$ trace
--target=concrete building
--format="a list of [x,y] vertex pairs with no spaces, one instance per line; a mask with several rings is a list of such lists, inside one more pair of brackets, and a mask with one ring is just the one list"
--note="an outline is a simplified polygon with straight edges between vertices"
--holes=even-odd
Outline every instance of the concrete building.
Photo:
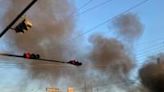
[[59,88],[46,88],[46,92],[60,92]]
[[74,88],[72,87],[68,87],[67,92],[74,92]]

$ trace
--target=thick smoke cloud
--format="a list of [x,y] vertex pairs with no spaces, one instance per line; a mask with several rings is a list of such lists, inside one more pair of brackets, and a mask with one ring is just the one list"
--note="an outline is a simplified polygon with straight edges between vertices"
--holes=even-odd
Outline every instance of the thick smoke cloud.
[[143,32],[143,26],[140,21],[140,20],[137,15],[136,15],[132,13],[127,13],[129,14],[124,14],[120,16],[114,20],[112,21],[114,22],[112,22],[116,32],[118,35],[118,36],[122,37],[122,38],[127,40],[129,41],[133,41],[138,38],[140,37]]
[[[73,12],[74,10],[67,0],[51,0],[47,1],[43,0],[39,0],[36,5],[27,13],[27,17],[29,17],[33,22],[33,29],[30,30],[30,32],[26,32],[25,34],[21,35],[13,35],[11,39],[14,39],[15,44],[20,50],[27,51],[35,52],[39,53],[43,56],[52,57],[60,59],[63,59],[64,55],[62,54],[66,53],[69,54],[67,52],[71,44],[66,43],[65,39],[67,39],[71,38],[71,35],[74,30],[74,17],[69,15],[69,12]],[[9,9],[6,15],[6,21],[8,21],[12,19],[13,17],[14,16],[20,12],[20,10],[28,4],[27,0],[14,0],[10,1],[11,4]],[[64,7],[63,5],[64,3]]]
[[124,77],[125,79],[125,75],[127,78],[126,74],[127,76],[129,72],[133,66],[133,63],[131,58],[128,54],[126,50],[124,45],[122,43],[115,39],[102,37],[103,36],[100,36],[96,35],[91,37],[90,42],[92,43],[93,47],[90,53],[90,57],[88,57],[92,60],[90,61],[93,61],[93,65],[96,69],[101,71],[102,72],[106,72],[107,76],[109,74],[110,76],[110,74],[116,77],[119,77],[120,79]]
[[[35,6],[30,9],[26,15],[33,23],[33,28],[29,31],[22,35],[20,34],[15,34],[14,32],[10,32],[6,35],[8,39],[12,40],[12,45],[16,48],[12,48],[15,52],[19,52],[23,53],[23,52],[27,51],[35,53],[39,53],[43,58],[55,59],[59,60],[66,61],[73,58],[83,57],[82,61],[83,60],[87,61],[85,63],[89,64],[89,60],[91,65],[85,66],[86,64],[79,68],[68,65],[62,65],[62,64],[32,61],[28,61],[28,63],[18,64],[17,66],[22,69],[27,69],[27,81],[22,84],[23,85],[22,90],[25,90],[28,85],[31,81],[38,81],[43,83],[45,88],[46,84],[51,86],[56,85],[64,86],[70,84],[73,86],[86,86],[83,85],[85,81],[90,82],[89,80],[91,79],[96,81],[95,87],[102,85],[105,80],[105,84],[110,84],[114,82],[109,83],[112,79],[116,80],[117,79],[122,82],[127,82],[129,73],[133,66],[133,59],[129,54],[130,50],[126,48],[126,46],[116,39],[112,38],[106,38],[102,36],[97,35],[91,36],[89,40],[92,46],[93,46],[91,50],[84,56],[80,56],[82,52],[79,50],[81,42],[79,45],[78,43],[68,39],[72,38],[73,34],[75,30],[75,24],[76,18],[71,14],[75,11],[74,6],[71,1],[67,0],[38,0],[38,2]],[[133,39],[138,38],[142,31],[142,27],[136,15],[130,14],[126,14],[128,15],[123,15],[114,21],[114,24],[117,29],[117,33],[124,37],[128,37],[129,39]],[[5,24],[9,23],[19,12],[23,8],[30,2],[27,0],[9,0],[9,7],[6,14],[4,18]]]
[[148,61],[152,63],[149,63],[145,65],[140,69],[139,73],[141,80],[142,84],[152,92],[163,92],[164,90],[164,71],[163,73],[164,69],[164,65],[163,61],[164,62],[161,58],[163,58],[163,56],[159,58],[159,62],[157,58],[156,61],[158,62],[151,62],[154,61],[153,59],[151,59]]
[[[134,66],[135,59],[134,56],[132,49],[133,45],[133,43],[129,44],[125,43],[127,44],[123,43],[127,41],[133,42],[138,38],[140,37],[143,31],[143,27],[142,24],[139,19],[138,16],[132,13],[126,13],[128,14],[123,14],[118,17],[112,21],[112,22],[114,29],[114,30],[122,40],[115,38],[104,37],[100,35],[95,35],[90,37],[90,42],[93,46],[93,47],[89,55],[90,60],[93,61],[93,66],[98,70],[103,71],[107,71],[104,73],[108,75],[113,75],[115,79],[116,78],[118,77],[118,79],[125,80],[130,71]],[[129,46],[130,44],[130,48]]]
[[[15,53],[19,54],[19,52],[23,53],[23,52],[27,51],[40,54],[42,58],[56,59],[59,60],[66,61],[66,62],[71,59],[77,58],[75,54],[74,55],[76,44],[76,42],[72,42],[68,40],[71,38],[74,31],[75,25],[75,18],[71,13],[76,11],[72,2],[68,0],[38,0],[38,2],[27,12],[26,17],[28,17],[33,23],[33,28],[27,32],[26,31],[23,35],[19,34],[15,34],[14,31],[9,33],[5,35],[8,36],[8,39],[12,40],[12,46],[13,46],[17,47],[11,49],[15,49]],[[74,68],[70,66],[57,64],[57,63],[38,63],[34,61],[27,65],[27,63],[17,65],[21,68],[25,68],[27,69],[29,74],[29,78],[34,79],[47,80],[53,84],[58,82],[55,80],[60,80],[59,78],[65,77],[65,79],[72,80],[76,77],[76,75],[78,76],[74,70],[75,66]],[[7,25],[29,2],[29,0],[10,0],[9,3],[10,4],[5,17],[4,20]],[[69,76],[74,75],[75,77],[71,77]]]

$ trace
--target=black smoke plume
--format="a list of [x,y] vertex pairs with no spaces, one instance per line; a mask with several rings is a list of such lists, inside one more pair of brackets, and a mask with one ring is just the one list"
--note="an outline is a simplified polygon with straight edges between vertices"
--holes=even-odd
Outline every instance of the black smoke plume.
[[156,62],[152,62],[150,61],[154,61],[155,60],[151,59],[147,62],[150,62],[150,63],[147,64],[142,67],[139,71],[139,75],[141,79],[141,83],[152,92],[163,92],[164,90],[164,71],[163,73],[164,69],[164,63],[162,62],[164,62],[161,58],[163,57],[158,57],[160,58],[156,58]]
[[[12,44],[13,48],[17,54],[22,54],[27,51],[29,52],[36,53],[40,54],[42,59],[43,58],[54,59],[64,61],[66,62],[71,59],[76,59],[77,57],[75,53],[76,42],[71,41],[68,39],[71,39],[74,31],[75,25],[75,18],[72,14],[72,12],[76,12],[72,1],[68,0],[38,0],[38,1],[26,14],[26,15],[21,18],[20,21],[25,17],[26,17],[31,20],[33,24],[33,28],[23,34],[17,34],[13,32],[15,31],[11,31],[7,34],[5,35],[9,38],[6,38],[12,40]],[[27,65],[27,63],[22,64],[18,64],[19,67],[27,69],[29,74],[28,73],[29,78],[38,80],[38,79],[42,80],[46,80],[52,83],[52,84],[57,83],[60,78],[65,78],[69,80],[77,79],[78,78],[69,77],[72,75],[76,76],[76,72],[74,70],[75,67],[65,65],[61,65],[57,63],[45,63],[37,62],[33,61]],[[8,24],[25,6],[31,1],[27,0],[9,0],[9,8],[8,8],[4,17],[4,21],[5,21],[4,25]]]
[[[20,87],[23,91],[29,86],[30,82],[36,81],[40,84],[44,84],[42,88],[46,85],[51,85],[49,86],[55,85],[64,86],[68,84],[75,86],[79,86],[84,87],[84,81],[90,82],[91,79],[96,81],[95,87],[101,86],[105,80],[105,84],[111,84],[114,82],[108,82],[113,79],[115,80],[118,79],[122,82],[126,82],[128,79],[128,75],[133,66],[133,58],[129,54],[130,50],[118,40],[114,38],[108,38],[98,35],[90,37],[89,41],[92,45],[92,49],[88,51],[87,55],[81,56],[81,51],[85,48],[80,48],[81,41],[70,40],[74,34],[75,30],[76,17],[71,14],[75,12],[75,8],[71,0],[38,0],[38,3],[28,11],[26,15],[33,23],[33,28],[27,32],[22,35],[20,34],[15,34],[14,31],[10,31],[6,36],[7,40],[11,40],[11,47],[15,47],[12,50],[21,54],[27,51],[40,54],[42,58],[56,59],[58,60],[65,61],[79,57],[86,61],[85,63],[90,64],[79,68],[69,65],[65,65],[54,63],[40,62],[34,61],[22,60],[22,62],[27,61],[29,63],[17,64],[18,68],[25,69],[27,72],[26,76],[27,81],[24,81]],[[115,26],[118,30],[117,29],[117,33],[123,36],[127,36],[130,39],[138,38],[141,33],[141,25],[138,19],[134,16],[130,14],[131,15],[123,15],[114,22]],[[29,2],[29,0],[8,0],[9,8],[8,6],[7,11],[3,19],[5,21],[4,25],[8,24]],[[107,87],[107,89],[113,87]],[[103,82],[100,81],[103,80]]]

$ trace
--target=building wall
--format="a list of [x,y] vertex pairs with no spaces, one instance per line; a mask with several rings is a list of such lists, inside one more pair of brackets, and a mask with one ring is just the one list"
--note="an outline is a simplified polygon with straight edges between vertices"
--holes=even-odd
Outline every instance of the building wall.
[[67,90],[67,92],[74,92],[74,88],[73,87],[69,87]]
[[60,92],[59,88],[48,88],[47,87],[46,92]]

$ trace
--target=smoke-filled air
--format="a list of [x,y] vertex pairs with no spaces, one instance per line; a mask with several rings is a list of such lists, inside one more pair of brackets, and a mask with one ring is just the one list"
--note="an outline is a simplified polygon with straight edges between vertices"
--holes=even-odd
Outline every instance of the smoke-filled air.
[[[161,92],[158,90],[164,90],[164,85],[163,83],[164,79],[163,68],[163,64],[155,64],[153,63],[145,65],[139,70],[140,84],[133,85],[137,80],[131,81],[130,77],[132,76],[131,73],[136,66],[137,61],[134,55],[132,47],[129,48],[129,44],[125,44],[124,41],[131,41],[131,46],[134,44],[137,39],[139,39],[142,34],[144,29],[142,24],[137,14],[129,13],[120,15],[120,16],[109,22],[111,22],[114,28],[114,32],[122,39],[115,37],[105,36],[102,34],[98,34],[94,33],[88,36],[88,39],[86,40],[85,36],[75,40],[73,38],[83,32],[78,32],[77,29],[78,16],[76,14],[77,11],[73,0],[38,0],[38,2],[17,22],[14,26],[20,22],[23,18],[27,18],[32,21],[33,27],[29,30],[22,34],[17,34],[13,31],[9,31],[3,38],[7,40],[2,43],[6,43],[6,49],[1,50],[10,53],[22,55],[26,51],[40,54],[40,58],[45,58],[67,62],[70,60],[76,59],[80,61],[84,65],[77,67],[69,64],[57,63],[35,60],[5,58],[1,58],[2,61],[6,60],[6,65],[12,61],[17,73],[11,76],[17,77],[19,78],[12,83],[4,81],[0,81],[0,88],[5,92],[17,91],[18,92],[25,92],[29,91],[36,92],[43,92],[48,87],[53,87],[66,88],[71,86],[74,87],[77,92],[88,92],[102,90],[99,92],[152,92]],[[3,28],[32,0],[1,0],[0,2],[3,2],[9,6],[5,10],[4,15],[2,19],[1,26]],[[5,70],[6,68],[3,69],[7,72],[10,72],[12,69]],[[0,73],[0,76],[4,74],[5,73]]]
[[137,39],[142,35],[143,31],[143,26],[141,22],[138,20],[140,20],[138,16],[137,15],[132,13],[127,13],[129,14],[122,14],[122,16],[120,16],[111,22],[113,22],[113,25],[115,29],[114,31],[118,34],[118,36],[124,39],[124,40],[133,41]]

